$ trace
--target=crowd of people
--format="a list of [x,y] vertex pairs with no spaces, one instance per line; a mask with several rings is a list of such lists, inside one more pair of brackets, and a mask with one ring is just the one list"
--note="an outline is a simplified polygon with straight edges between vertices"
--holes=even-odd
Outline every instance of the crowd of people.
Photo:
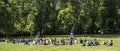
[[23,38],[13,38],[12,43],[15,44],[24,43],[26,45],[31,45],[29,44],[34,45],[42,45],[40,44],[45,45],[65,45],[70,44],[71,45],[77,43],[77,40],[76,39],[72,40],[71,39],[71,43],[70,40],[67,36],[67,38],[62,38],[58,40],[57,38],[41,38],[37,39],[31,38],[21,39]]
[[[39,36],[40,34],[38,31],[38,35],[37,33],[35,38],[13,38],[9,41],[14,44],[18,44],[31,45],[53,45],[57,46],[62,45],[69,45],[78,44],[82,44],[82,46],[95,46],[102,45],[113,46],[113,40],[107,41],[109,40],[103,40],[103,43],[101,43],[102,41],[95,38],[91,39],[89,39],[83,38],[85,39],[81,38],[78,40],[75,36],[74,38],[74,34],[75,33],[71,32],[69,37],[59,38],[54,38],[43,36],[45,37]],[[5,42],[9,42],[7,37],[5,41]]]
[[93,46],[104,45],[113,46],[113,40],[107,41],[109,40],[104,40],[103,43],[100,44],[100,41],[96,39],[84,39],[84,41],[81,37],[80,42],[80,43],[84,45],[81,46]]
[[24,45],[53,45],[57,46],[62,45],[69,45],[78,44],[82,44],[82,46],[93,46],[104,45],[113,46],[113,40],[107,41],[109,40],[103,40],[103,43],[99,43],[102,42],[98,40],[94,38],[95,39],[88,39],[84,38],[83,40],[81,37],[79,41],[75,36],[73,39],[71,39],[68,37],[59,39],[55,38],[41,38],[37,39],[33,38],[24,38],[26,39],[20,38],[13,38],[11,42],[14,44],[24,43]]

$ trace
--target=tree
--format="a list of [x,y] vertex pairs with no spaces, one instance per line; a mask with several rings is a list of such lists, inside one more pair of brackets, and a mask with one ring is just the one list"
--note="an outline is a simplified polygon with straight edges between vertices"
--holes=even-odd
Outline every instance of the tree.
[[67,7],[63,7],[60,11],[59,9],[59,13],[57,18],[58,22],[59,20],[62,25],[63,25],[62,30],[65,30],[63,31],[67,30],[67,35],[68,33],[69,28],[68,30],[69,26],[73,25],[73,23],[74,23],[76,18],[75,18],[73,14],[74,14],[74,11],[70,2],[68,2],[64,5]]

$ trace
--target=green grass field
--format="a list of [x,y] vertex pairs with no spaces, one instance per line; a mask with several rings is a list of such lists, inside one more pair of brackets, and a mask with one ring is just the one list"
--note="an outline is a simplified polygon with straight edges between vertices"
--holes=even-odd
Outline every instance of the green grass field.
[[[60,46],[48,45],[44,46],[46,45],[29,45],[15,44],[8,43],[0,42],[0,51],[120,51],[120,35],[114,35],[100,36],[95,35],[95,36],[79,36],[76,38],[80,39],[82,37],[84,39],[85,38],[89,39],[92,38],[96,38],[101,41],[99,42],[102,43],[102,40],[107,39],[107,40],[111,40],[112,39],[114,43],[114,45],[112,47],[103,45],[97,46],[82,46],[82,44],[78,43],[79,44],[75,44],[71,46],[71,45]],[[57,36],[57,38],[64,38],[62,36],[60,37]]]

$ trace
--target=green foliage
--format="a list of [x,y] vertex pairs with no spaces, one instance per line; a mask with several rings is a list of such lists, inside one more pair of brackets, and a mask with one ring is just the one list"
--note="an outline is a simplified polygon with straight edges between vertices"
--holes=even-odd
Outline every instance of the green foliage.
[[84,32],[93,33],[98,32],[98,30],[111,30],[111,29],[115,30],[119,30],[120,28],[120,22],[119,24],[120,16],[120,4],[119,6],[120,1],[118,0],[112,1],[114,0],[0,0],[0,33],[5,34],[13,34],[17,32],[29,32],[33,33],[38,31],[42,32],[43,30],[48,34],[58,34],[67,33],[67,34],[71,31],[75,31],[75,33],[86,33]]
[[71,2],[70,4],[69,2],[65,4],[68,5],[63,9],[59,10],[59,11],[58,15],[57,20],[61,22],[60,23],[64,26],[63,29],[69,28],[68,27],[68,26],[73,24],[74,23],[76,18],[74,16],[74,10],[72,8]]

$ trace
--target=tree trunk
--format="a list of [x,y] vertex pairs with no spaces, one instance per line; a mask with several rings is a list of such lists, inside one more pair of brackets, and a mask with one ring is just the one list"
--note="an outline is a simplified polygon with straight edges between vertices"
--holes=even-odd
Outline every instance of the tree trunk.
[[71,32],[74,32],[75,27],[75,23],[72,27]]

